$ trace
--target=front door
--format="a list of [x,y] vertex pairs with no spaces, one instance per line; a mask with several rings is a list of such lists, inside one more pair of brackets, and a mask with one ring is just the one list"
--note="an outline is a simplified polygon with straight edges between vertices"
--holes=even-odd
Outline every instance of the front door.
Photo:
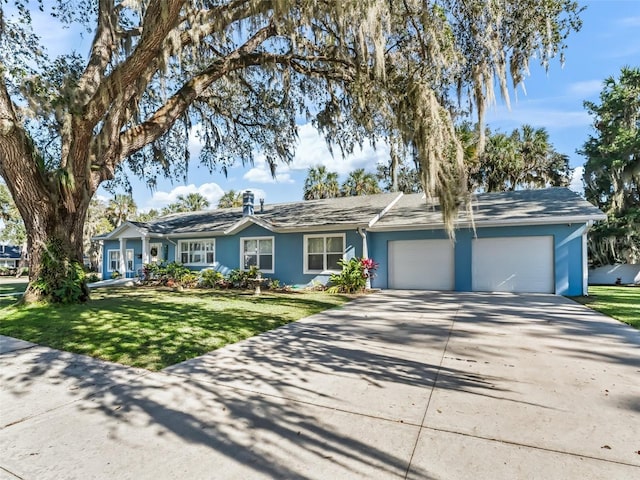
[[150,261],[153,263],[160,263],[164,261],[162,243],[150,243]]

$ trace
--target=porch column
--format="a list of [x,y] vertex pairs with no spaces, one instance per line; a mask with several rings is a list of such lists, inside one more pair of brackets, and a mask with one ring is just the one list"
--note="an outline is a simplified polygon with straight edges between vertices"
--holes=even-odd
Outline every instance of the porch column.
[[140,239],[142,239],[142,260],[143,264],[147,264],[150,263],[151,259],[150,252],[150,244],[149,237],[145,236],[144,236]]
[[119,239],[120,245],[120,264],[119,271],[123,278],[125,278],[127,270],[126,265],[126,240],[125,238],[121,238]]

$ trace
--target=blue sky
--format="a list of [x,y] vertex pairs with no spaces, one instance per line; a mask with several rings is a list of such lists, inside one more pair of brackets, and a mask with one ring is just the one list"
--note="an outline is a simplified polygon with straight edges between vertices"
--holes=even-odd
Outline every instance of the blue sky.
[[[581,166],[585,159],[575,152],[582,146],[591,132],[591,118],[583,107],[584,100],[597,101],[604,78],[618,75],[622,66],[640,67],[640,0],[592,0],[579,2],[588,8],[582,13],[583,25],[582,30],[569,36],[564,67],[557,58],[551,64],[547,73],[533,59],[531,63],[531,75],[525,80],[526,94],[520,89],[511,93],[511,110],[507,109],[503,101],[498,99],[497,104],[489,108],[486,120],[491,129],[509,132],[525,123],[548,129],[550,139],[556,150],[569,156],[572,168],[577,166],[573,189],[581,189]],[[229,170],[228,177],[216,172],[212,174],[193,161],[187,180],[160,180],[156,190],[152,193],[143,183],[132,180],[134,198],[140,210],[158,209],[174,201],[178,195],[194,192],[202,193],[214,207],[224,191],[251,189],[268,203],[294,201],[302,199],[304,178],[309,167],[322,164],[332,171],[338,172],[342,181],[355,167],[374,172],[378,162],[387,160],[388,152],[384,149],[375,150],[369,147],[347,158],[331,156],[324,142],[309,125],[301,125],[299,135],[299,143],[294,162],[290,165],[280,165],[275,179],[270,176],[268,165],[258,157],[254,166],[237,166]],[[52,50],[62,49],[71,43],[79,50],[88,49],[91,35],[81,39],[72,31],[55,32],[47,29],[46,19],[42,18],[43,29],[39,30]],[[192,158],[197,158],[198,144],[191,142]],[[100,189],[99,195],[107,199],[109,194]]]

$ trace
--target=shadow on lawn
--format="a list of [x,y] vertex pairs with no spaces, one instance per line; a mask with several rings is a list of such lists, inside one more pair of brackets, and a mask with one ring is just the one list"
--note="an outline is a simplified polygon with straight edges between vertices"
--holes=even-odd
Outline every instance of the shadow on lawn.
[[291,322],[305,315],[337,306],[335,301],[301,295],[281,296],[275,299],[269,296],[255,297],[231,292],[215,293],[207,291],[176,292],[147,289],[112,289],[99,292],[88,304],[41,308],[35,307],[12,312],[10,320],[0,323],[0,333],[54,348],[88,355],[129,365],[157,370]]

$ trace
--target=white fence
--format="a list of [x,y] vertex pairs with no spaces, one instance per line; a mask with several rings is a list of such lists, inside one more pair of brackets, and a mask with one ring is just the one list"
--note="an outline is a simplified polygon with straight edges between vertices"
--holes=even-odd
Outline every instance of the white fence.
[[604,285],[612,285],[618,283],[618,278],[620,284],[640,284],[640,264],[617,264],[598,267],[594,269],[589,269],[588,276],[588,283],[591,285],[603,284]]

